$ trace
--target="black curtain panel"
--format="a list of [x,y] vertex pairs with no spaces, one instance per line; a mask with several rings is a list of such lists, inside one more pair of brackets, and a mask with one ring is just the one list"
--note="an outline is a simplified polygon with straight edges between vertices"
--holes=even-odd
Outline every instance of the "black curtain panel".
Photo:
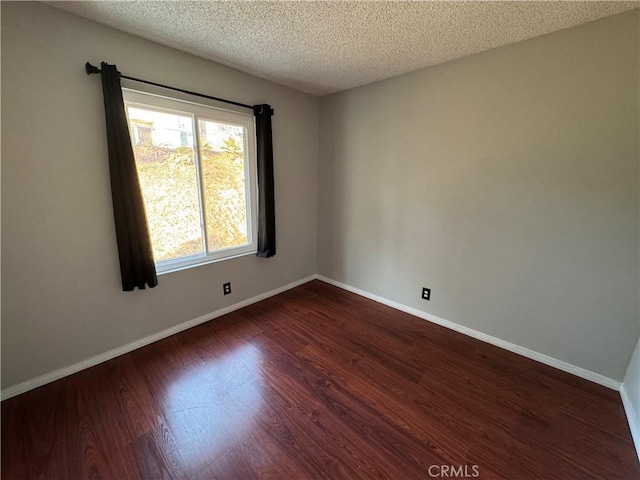
[[142,194],[139,185],[135,162],[124,105],[120,81],[120,74],[115,66],[102,62],[101,70],[106,122],[113,207],[120,264],[123,290],[130,291],[137,287],[144,290],[145,286],[154,287],[158,284],[153,255],[148,230]]
[[258,239],[257,256],[267,258],[274,256],[276,252],[275,213],[274,182],[273,148],[272,139],[272,128],[271,117],[274,112],[269,104],[253,106],[256,123],[257,149],[258,204]]

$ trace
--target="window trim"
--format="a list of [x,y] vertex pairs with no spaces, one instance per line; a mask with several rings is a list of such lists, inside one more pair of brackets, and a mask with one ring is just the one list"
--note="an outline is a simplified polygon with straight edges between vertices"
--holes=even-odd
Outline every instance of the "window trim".
[[[231,109],[159,94],[145,89],[124,87],[122,88],[130,135],[132,130],[128,115],[127,105],[137,106],[157,111],[176,114],[181,113],[192,117],[194,133],[194,153],[200,211],[200,222],[203,244],[203,253],[155,262],[157,274],[161,275],[257,253],[258,209],[257,160],[255,118],[253,114]],[[198,120],[244,126],[243,144],[245,176],[245,196],[247,220],[247,231],[248,243],[240,246],[226,247],[209,252],[207,242],[206,218],[202,171],[200,160],[200,132],[198,126]]]

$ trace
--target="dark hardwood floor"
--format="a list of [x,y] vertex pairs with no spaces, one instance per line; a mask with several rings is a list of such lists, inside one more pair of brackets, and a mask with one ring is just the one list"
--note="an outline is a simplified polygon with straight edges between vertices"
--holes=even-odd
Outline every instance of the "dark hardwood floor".
[[492,479],[640,479],[640,468],[618,393],[565,373],[435,325],[326,284],[315,281],[2,403],[2,479],[73,479],[96,478],[129,479],[387,479],[469,478]]

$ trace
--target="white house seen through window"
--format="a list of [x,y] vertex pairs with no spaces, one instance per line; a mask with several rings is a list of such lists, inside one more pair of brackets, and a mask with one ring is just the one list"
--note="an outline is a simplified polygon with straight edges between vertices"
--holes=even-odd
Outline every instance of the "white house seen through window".
[[256,251],[255,226],[255,137],[253,116],[145,93],[123,90],[137,170],[144,201],[154,256],[158,273],[166,272]]

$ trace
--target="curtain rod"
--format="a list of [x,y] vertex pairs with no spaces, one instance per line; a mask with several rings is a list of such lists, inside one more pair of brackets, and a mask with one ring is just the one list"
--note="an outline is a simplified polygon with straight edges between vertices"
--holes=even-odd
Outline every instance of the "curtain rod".
[[[254,106],[207,95],[170,86],[121,74],[120,77],[126,79],[159,87],[176,91],[183,93],[230,104],[254,110]],[[101,73],[103,71],[87,62],[85,65],[85,70],[88,75]]]

